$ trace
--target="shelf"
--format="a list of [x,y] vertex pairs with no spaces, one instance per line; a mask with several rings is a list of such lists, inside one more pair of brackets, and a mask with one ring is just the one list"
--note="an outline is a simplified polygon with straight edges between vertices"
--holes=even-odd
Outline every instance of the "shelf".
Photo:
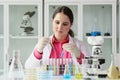
[[[104,39],[112,39],[112,36],[103,36]],[[88,36],[84,37],[87,38],[87,37]]]
[[105,39],[112,39],[112,36],[104,36]]
[[10,38],[15,39],[37,39],[39,37],[37,36],[16,36],[10,35]]

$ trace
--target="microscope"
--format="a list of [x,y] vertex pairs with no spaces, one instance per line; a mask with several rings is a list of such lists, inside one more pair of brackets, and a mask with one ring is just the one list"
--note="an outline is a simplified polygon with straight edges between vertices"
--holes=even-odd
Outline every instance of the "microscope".
[[92,76],[90,75],[94,76],[92,75],[97,75],[97,76],[102,73],[100,73],[102,70],[102,64],[106,63],[105,62],[105,60],[102,55],[103,54],[102,49],[102,45],[104,41],[104,40],[103,36],[99,35],[90,35],[92,36],[88,36],[87,39],[88,42],[91,46],[92,44],[92,52],[91,56],[86,58],[87,59],[88,59],[89,68],[88,73],[88,75]]
[[24,32],[20,35],[29,35],[34,34],[31,32],[35,29],[32,27],[32,23],[30,19],[35,13],[35,11],[29,12],[31,11],[29,11],[25,13],[22,18],[23,18],[20,28],[23,28],[24,30]]

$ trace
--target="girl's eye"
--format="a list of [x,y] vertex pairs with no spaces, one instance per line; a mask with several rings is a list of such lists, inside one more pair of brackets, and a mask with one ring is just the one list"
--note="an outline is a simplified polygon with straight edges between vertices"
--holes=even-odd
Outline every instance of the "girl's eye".
[[57,21],[56,20],[56,24],[59,24],[61,22]]
[[67,23],[63,23],[63,26],[67,26],[68,24]]

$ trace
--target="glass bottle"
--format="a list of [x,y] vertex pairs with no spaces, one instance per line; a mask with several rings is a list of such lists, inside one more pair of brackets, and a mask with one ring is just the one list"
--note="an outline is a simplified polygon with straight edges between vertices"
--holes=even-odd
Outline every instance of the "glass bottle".
[[9,70],[8,76],[9,80],[23,80],[24,74],[24,72],[22,64],[20,58],[20,51],[18,50],[13,50],[13,56],[11,64]]

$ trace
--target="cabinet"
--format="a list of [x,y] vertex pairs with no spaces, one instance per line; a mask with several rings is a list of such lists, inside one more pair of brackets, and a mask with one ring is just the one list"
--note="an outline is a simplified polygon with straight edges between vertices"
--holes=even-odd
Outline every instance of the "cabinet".
[[[82,23],[83,29],[83,34],[80,35],[83,35],[83,42],[84,40],[87,45],[90,45],[86,43],[87,41],[86,37],[86,33],[88,33],[94,31],[94,29],[95,29],[101,32],[101,34],[104,38],[104,42],[102,46],[103,54],[103,58],[104,56],[106,63],[105,61],[104,68],[108,69],[107,68],[109,67],[111,59],[110,58],[111,54],[116,54],[116,1],[114,0],[108,0],[102,1],[104,0],[99,0],[99,3],[98,1],[97,3],[98,0],[93,0],[89,2],[85,1],[82,5],[84,6],[82,6],[83,11],[82,15],[83,13],[83,21],[82,19],[83,23],[82,21],[83,25]],[[91,46],[88,46],[88,47],[91,52],[90,48],[91,50]],[[106,35],[106,33],[109,33],[109,35]]]
[[118,1],[117,10],[118,10],[117,13],[118,17],[117,18],[117,44],[118,42],[117,47],[117,53],[120,53],[120,1]]
[[[4,57],[1,57],[0,60],[0,69],[4,70],[4,72],[8,71],[9,63],[10,59],[11,59],[13,54],[13,50],[20,50],[21,60],[24,66],[24,63],[31,53],[38,40],[43,34],[42,30],[43,26],[42,21],[43,17],[42,16],[42,0],[31,0],[27,1],[21,0],[10,0],[8,1],[0,1],[4,4],[0,4],[0,44],[1,47],[0,52]],[[30,17],[28,16],[25,15],[30,15]],[[3,41],[5,41],[4,43],[3,45]],[[1,13],[1,12],[5,12],[3,13]],[[2,49],[2,48],[6,48],[4,49]],[[4,26],[3,24],[4,22]],[[4,31],[3,29],[4,27]],[[2,66],[3,64],[3,68]]]
[[4,61],[4,56],[3,52],[4,48],[4,36],[3,38],[4,32],[4,26],[3,28],[4,22],[4,4],[1,3],[0,6],[0,56],[1,54],[0,63],[0,74],[4,73],[3,72],[3,69],[4,65],[3,67]]
[[[54,11],[58,6],[65,5],[72,9],[74,16],[74,23],[72,27],[72,29],[75,33],[75,37],[81,40],[87,45],[90,52],[91,53],[92,46],[88,44],[87,39],[87,38],[86,34],[91,32],[95,29],[99,30],[104,38],[104,42],[102,46],[103,52],[103,57],[105,58],[106,62],[104,65],[104,68],[107,69],[110,63],[110,55],[113,54],[111,53],[116,54],[116,0],[69,0],[71,1],[65,0],[49,0],[45,0],[45,22],[44,20],[45,28],[45,36],[50,36],[52,33],[52,16]],[[111,35],[106,35],[104,34],[108,33]]]
[[117,53],[115,57],[115,64],[119,66],[120,69],[120,63],[119,65],[120,57],[120,0],[118,0],[117,5],[117,17],[118,15],[117,20],[117,32],[116,30],[117,34],[115,35],[117,35],[116,40],[117,45],[116,43],[116,45]]

